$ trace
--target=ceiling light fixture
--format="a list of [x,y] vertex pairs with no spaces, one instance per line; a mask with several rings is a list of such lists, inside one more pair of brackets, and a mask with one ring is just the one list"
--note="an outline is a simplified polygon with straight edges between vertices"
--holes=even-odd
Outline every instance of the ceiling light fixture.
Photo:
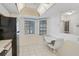
[[71,11],[71,10],[67,12],[66,11],[65,15],[73,15],[71,14],[75,13],[75,11]]

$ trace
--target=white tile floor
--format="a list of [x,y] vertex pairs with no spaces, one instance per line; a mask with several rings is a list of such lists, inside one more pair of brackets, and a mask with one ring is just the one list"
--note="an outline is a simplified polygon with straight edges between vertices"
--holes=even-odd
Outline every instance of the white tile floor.
[[[76,43],[71,41],[65,41],[63,47],[60,49],[59,49],[57,53],[55,52],[53,52],[53,50],[49,48],[45,42],[42,38],[37,36],[38,37],[28,37],[25,39],[20,40],[19,42],[20,44],[19,43],[20,46],[19,51],[19,55],[22,56],[79,56],[79,44]],[[7,55],[7,56],[11,56],[11,52],[10,51]]]
[[[41,37],[29,37],[29,38],[24,40],[24,42],[23,42],[23,38],[22,41],[20,41],[20,44],[22,44],[22,45],[20,46],[20,54],[19,54],[20,56],[55,56],[55,55],[51,49],[49,49],[49,48]],[[24,43],[24,46],[23,43]],[[26,43],[26,44],[25,44]]]
[[61,56],[79,56],[79,44],[70,40],[66,40],[64,43],[63,47],[62,48],[58,50],[57,54]]

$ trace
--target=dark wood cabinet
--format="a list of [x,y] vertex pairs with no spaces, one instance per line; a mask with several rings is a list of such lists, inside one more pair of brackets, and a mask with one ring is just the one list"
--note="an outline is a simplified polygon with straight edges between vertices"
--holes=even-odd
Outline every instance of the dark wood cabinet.
[[[15,23],[15,18],[7,17],[1,16],[0,19],[0,29],[1,37],[2,35],[4,39],[11,39],[15,36],[13,36],[15,31],[15,26],[14,21]],[[13,21],[13,19],[14,19],[14,20]]]
[[17,55],[17,45],[16,32],[16,18],[12,17],[7,17],[0,15],[0,40],[12,39],[12,55],[15,56]]

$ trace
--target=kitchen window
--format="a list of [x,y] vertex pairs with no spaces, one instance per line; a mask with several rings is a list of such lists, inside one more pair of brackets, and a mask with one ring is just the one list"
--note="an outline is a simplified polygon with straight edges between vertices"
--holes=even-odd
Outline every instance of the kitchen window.
[[35,34],[35,21],[25,21],[25,34]]
[[41,35],[45,35],[47,32],[47,21],[45,20],[40,20],[39,27],[39,34]]

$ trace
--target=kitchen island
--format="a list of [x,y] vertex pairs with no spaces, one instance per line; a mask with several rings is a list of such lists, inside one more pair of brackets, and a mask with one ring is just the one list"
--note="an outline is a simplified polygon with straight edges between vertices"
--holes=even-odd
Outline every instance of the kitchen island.
[[11,48],[12,39],[11,41],[11,39],[9,40],[0,40],[0,56],[4,56],[8,53]]

